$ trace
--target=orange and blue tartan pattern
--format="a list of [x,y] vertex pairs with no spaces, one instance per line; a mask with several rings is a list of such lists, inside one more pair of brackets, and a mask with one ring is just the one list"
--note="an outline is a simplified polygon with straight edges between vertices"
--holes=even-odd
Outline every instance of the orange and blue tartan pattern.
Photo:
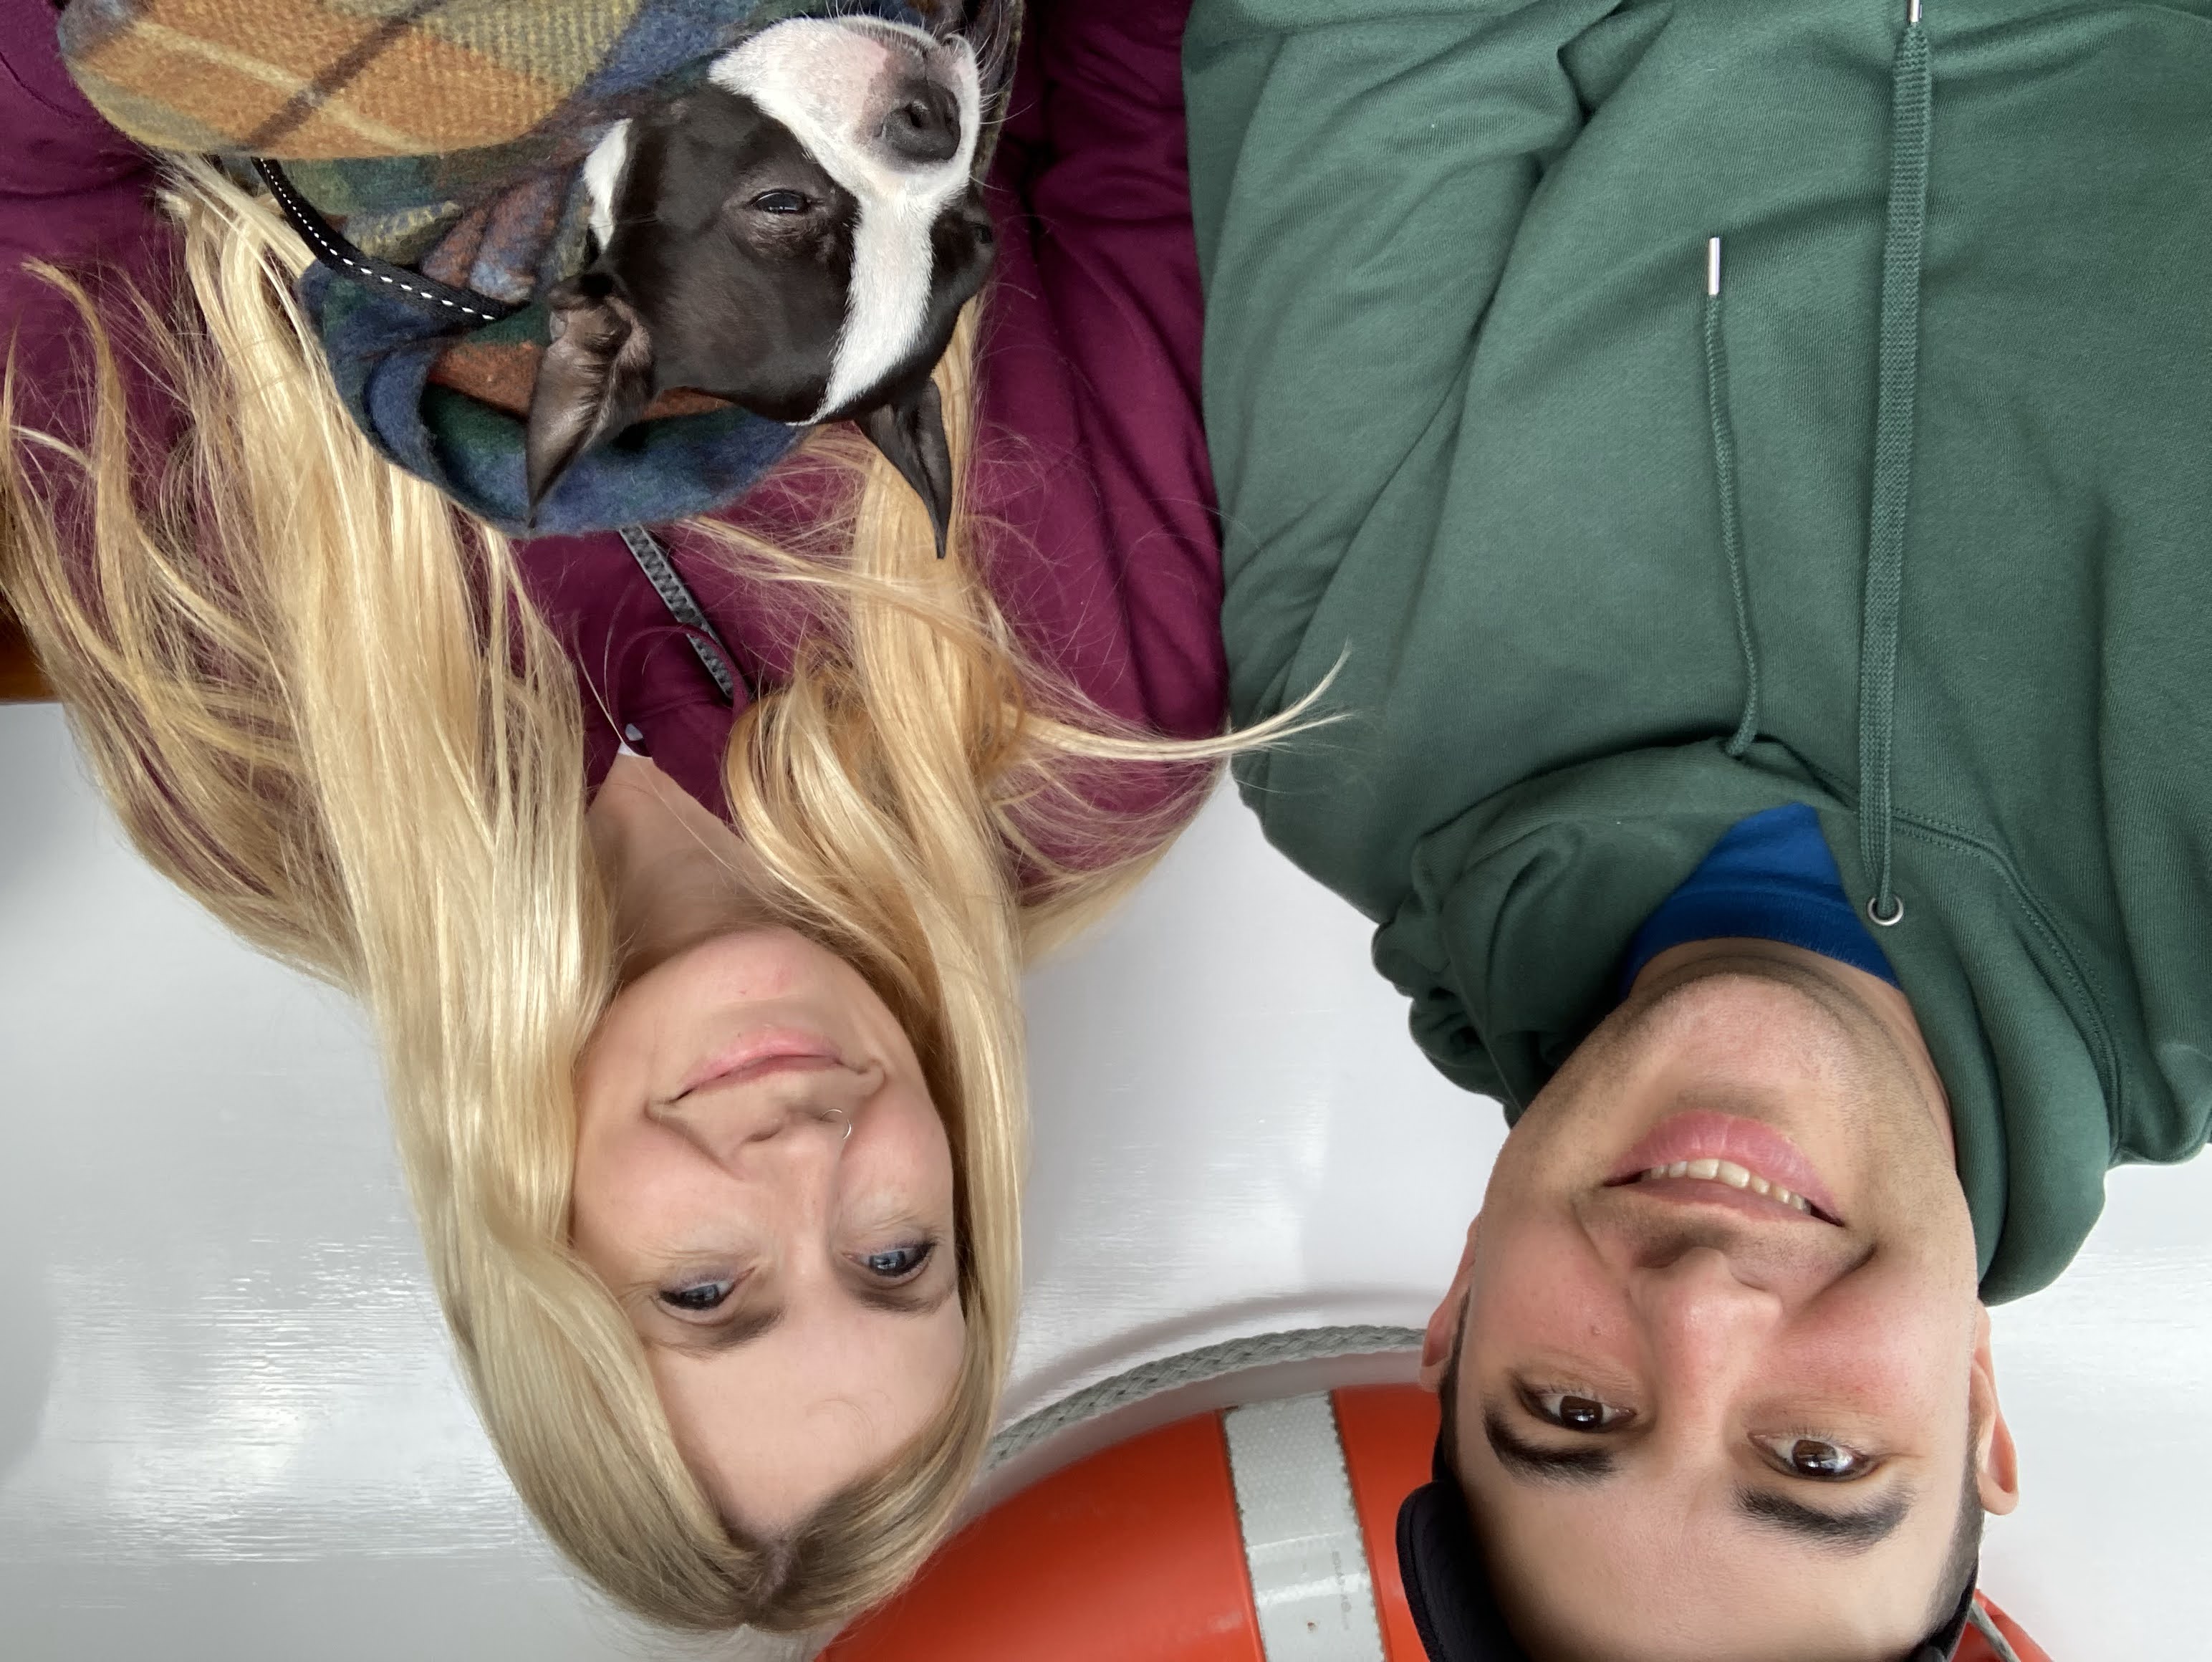
[[650,0],[577,0],[519,4],[514,0],[74,0],[62,22],[62,47],[74,75],[101,113],[128,135],[153,149],[257,155],[294,160],[407,156],[505,144],[544,125],[594,76]]

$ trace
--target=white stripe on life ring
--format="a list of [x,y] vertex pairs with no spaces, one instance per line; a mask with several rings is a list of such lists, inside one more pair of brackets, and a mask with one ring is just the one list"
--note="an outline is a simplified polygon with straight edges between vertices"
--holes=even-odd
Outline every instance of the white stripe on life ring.
[[1355,1509],[1331,1397],[1324,1393],[1237,1408],[1223,1415],[1248,1569],[1266,1662],[1385,1662],[1365,1545]]

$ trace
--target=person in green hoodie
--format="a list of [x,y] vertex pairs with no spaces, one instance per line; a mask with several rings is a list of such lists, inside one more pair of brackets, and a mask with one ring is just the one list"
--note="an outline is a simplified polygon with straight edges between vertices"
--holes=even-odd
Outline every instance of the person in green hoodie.
[[1985,1310],[2058,1275],[2096,1221],[2111,1165],[2186,1159],[2206,1141],[2212,1081],[2212,3],[1892,0],[1197,0],[1185,43],[1194,209],[1207,301],[1204,399],[1227,539],[1224,620],[1237,720],[1264,720],[1322,687],[1336,721],[1243,764],[1239,783],[1273,843],[1376,922],[1375,962],[1410,1001],[1413,1036],[1449,1079],[1504,1102],[1512,1128],[1425,1357],[1446,1410],[1438,1476],[1465,1516],[1431,1528],[1409,1510],[1407,1574],[1433,1653],[1555,1656],[1850,1659],[1950,1653],[1984,1514],[2015,1500],[2017,1465],[1997,1402]]

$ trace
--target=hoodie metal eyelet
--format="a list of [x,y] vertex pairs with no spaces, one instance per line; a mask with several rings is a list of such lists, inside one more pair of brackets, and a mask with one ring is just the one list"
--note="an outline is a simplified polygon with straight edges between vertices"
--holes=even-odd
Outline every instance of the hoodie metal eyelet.
[[1885,928],[1893,927],[1903,921],[1905,910],[1902,898],[1898,896],[1890,897],[1894,909],[1886,916],[1880,910],[1881,900],[1878,896],[1869,899],[1865,909],[1868,918],[1876,926]]

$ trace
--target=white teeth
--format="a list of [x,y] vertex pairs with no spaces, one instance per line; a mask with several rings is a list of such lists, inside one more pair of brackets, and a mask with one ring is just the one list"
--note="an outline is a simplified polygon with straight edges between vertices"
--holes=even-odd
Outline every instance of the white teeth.
[[1737,1190],[1746,1190],[1776,1200],[1808,1215],[1813,1210],[1806,1198],[1759,1176],[1730,1160],[1708,1158],[1649,1168],[1641,1173],[1638,1180],[1686,1178],[1722,1182]]

